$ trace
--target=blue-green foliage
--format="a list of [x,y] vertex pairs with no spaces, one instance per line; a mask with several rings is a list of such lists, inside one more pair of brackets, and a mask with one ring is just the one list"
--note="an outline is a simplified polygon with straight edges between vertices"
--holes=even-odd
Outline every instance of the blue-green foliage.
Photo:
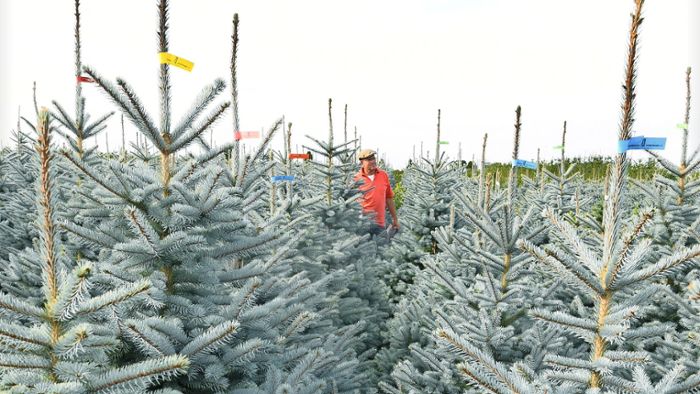
[[[224,155],[232,146],[212,147],[202,137],[228,110],[229,103],[213,104],[227,88],[221,79],[207,85],[178,123],[172,122],[169,65],[159,65],[159,123],[125,80],[108,81],[92,68],[81,68],[79,30],[76,22],[76,75],[87,74],[137,129],[140,137],[132,152],[116,160],[82,144],[105,128],[107,115],[90,124],[79,83],[76,88],[76,117],[54,102],[55,113],[36,109],[38,122],[24,121],[34,133],[15,132],[15,146],[0,153],[0,391],[14,393],[376,393],[640,393],[651,394],[697,392],[700,387],[700,236],[699,181],[692,178],[700,163],[697,152],[687,157],[687,128],[679,165],[652,153],[663,169],[653,184],[628,181],[629,158],[617,154],[605,184],[583,183],[574,166],[566,167],[563,150],[558,172],[542,170],[531,180],[510,167],[507,184],[467,178],[464,165],[441,157],[410,164],[403,177],[404,201],[398,215],[403,228],[392,241],[368,235],[371,219],[361,214],[354,141],[335,144],[331,119],[328,141],[310,138],[314,160],[290,162],[291,132],[287,133],[284,154],[267,148],[283,123],[274,122],[257,148],[244,157]],[[633,117],[634,85],[626,86],[620,138],[630,133]],[[159,0],[159,52],[168,50],[168,2]],[[632,41],[627,83],[635,80],[636,40]],[[50,139],[59,133],[69,147],[58,155]],[[521,109],[517,110],[514,159],[518,157]],[[271,182],[274,175],[294,175],[292,182]],[[639,26],[642,1],[638,1],[632,27]]]
[[[461,187],[467,181],[464,177],[464,169],[458,166],[452,166],[444,157],[434,162],[423,158],[423,162],[409,165],[405,170],[402,182],[403,186],[406,190],[403,203],[398,213],[401,225],[401,231],[395,236],[391,245],[384,253],[385,259],[391,262],[385,275],[385,280],[391,288],[393,301],[398,303],[398,298],[407,291],[407,286],[411,284],[416,270],[423,266],[420,262],[423,257],[437,252],[437,244],[432,234],[435,229],[449,224],[450,218],[450,206],[453,199],[452,191]],[[461,227],[462,223],[458,220],[455,227]],[[471,183],[467,187],[473,187]]]
[[[64,224],[67,231],[86,246],[100,250],[104,279],[100,284],[102,289],[119,288],[144,276],[157,278],[158,299],[151,310],[131,310],[120,317],[122,338],[126,345],[119,361],[178,355],[186,356],[191,362],[187,373],[164,386],[187,392],[213,392],[244,389],[271,392],[283,386],[296,392],[313,386],[323,391],[351,392],[365,384],[354,371],[358,363],[346,344],[362,326],[349,326],[335,330],[325,315],[333,306],[324,293],[329,277],[311,278],[307,272],[293,272],[291,263],[301,236],[292,232],[293,223],[280,221],[283,211],[259,221],[260,195],[266,191],[260,177],[271,167],[256,160],[281,123],[277,122],[267,134],[268,138],[243,166],[244,170],[234,176],[225,162],[208,149],[202,155],[170,161],[172,154],[196,139],[187,125],[179,125],[180,134],[142,130],[152,144],[162,151],[157,165],[136,161],[127,164],[109,160],[101,165],[106,171],[98,172],[68,152],[65,157],[85,176],[93,206],[84,207],[89,213],[100,209],[107,215],[89,227],[70,220]],[[154,128],[123,81],[121,93],[92,70],[87,70],[139,128]],[[215,82],[193,107],[198,111],[224,88],[221,82]],[[214,119],[227,107],[224,103],[210,115]],[[200,133],[207,129],[195,127]]]
[[35,290],[28,292],[20,286],[7,286],[0,295],[0,388],[13,393],[42,393],[49,392],[72,393],[95,392],[143,392],[156,382],[184,373],[190,361],[184,356],[155,357],[143,362],[126,361],[118,367],[111,362],[111,357],[119,348],[119,315],[124,311],[136,308],[147,309],[153,302],[153,283],[145,277],[115,289],[96,294],[89,291],[95,282],[97,271],[95,262],[85,261],[76,263],[67,258],[61,251],[55,208],[60,206],[55,199],[57,173],[51,145],[49,114],[44,108],[38,115],[36,148],[38,153],[37,167],[35,224],[40,233],[33,251],[22,252],[23,266],[11,265],[2,268],[8,274],[25,274],[27,279],[18,282]]
[[[474,188],[473,182],[465,178],[463,168],[453,165],[442,156],[438,162],[432,162],[426,159],[420,164],[412,164],[404,171],[403,184],[406,189],[403,205],[399,211],[401,230],[394,238],[390,246],[385,251],[385,258],[390,262],[384,277],[392,289],[392,297],[395,304],[394,315],[387,325],[385,335],[388,345],[376,355],[382,378],[384,389],[392,370],[398,371],[393,374],[400,380],[412,380],[421,377],[413,370],[408,370],[415,366],[405,359],[409,358],[421,367],[426,363],[433,363],[424,358],[430,357],[423,349],[431,347],[430,328],[436,319],[430,308],[436,300],[433,294],[417,283],[421,282],[422,270],[435,254],[439,253],[438,239],[434,235],[435,229],[451,225],[455,228],[461,228],[465,222],[460,218],[450,217],[450,208],[453,204],[452,191],[461,187]],[[418,387],[422,390],[435,390],[440,393],[439,387],[450,387],[445,375],[440,373],[431,377]]]
[[[524,182],[525,187],[539,187],[532,204],[516,192],[516,174],[511,170],[504,206],[492,210],[481,204],[481,189],[476,199],[467,193],[457,196],[462,203],[461,212],[469,223],[462,233],[441,228],[435,234],[443,250],[449,251],[452,240],[466,251],[466,260],[440,261],[440,255],[424,263],[432,275],[418,275],[411,296],[429,300],[413,319],[430,324],[436,316],[432,338],[410,346],[414,359],[397,364],[392,375],[393,383],[380,386],[389,393],[428,392],[436,388],[435,375],[451,379],[444,366],[453,367],[471,387],[467,392],[517,393],[654,393],[696,392],[700,386],[700,377],[695,360],[693,346],[697,324],[697,263],[700,247],[692,235],[693,209],[682,208],[694,194],[692,187],[684,191],[685,144],[679,170],[660,159],[661,165],[681,179],[657,181],[674,191],[671,195],[654,200],[651,209],[628,204],[628,160],[624,152],[616,156],[606,184],[602,222],[584,225],[570,215],[572,207],[565,202],[566,184],[571,178],[562,165],[559,176],[546,175],[559,184],[547,192],[543,183]],[[637,1],[632,23],[619,141],[630,137],[634,118],[637,37],[643,1]],[[517,156],[521,109],[517,110],[514,160]],[[465,271],[464,265],[477,265],[475,275]],[[457,385],[451,384],[438,392],[453,391]],[[543,213],[533,217],[533,206]],[[661,223],[653,221],[660,209]],[[643,192],[654,198],[651,188]],[[685,216],[677,221],[672,214]],[[424,355],[432,350],[433,359]],[[663,234],[653,227],[663,227]]]
[[[500,190],[492,196],[469,183],[454,193],[457,210],[465,225],[458,228],[442,226],[432,232],[438,253],[421,261],[425,269],[417,274],[408,296],[399,306],[393,333],[392,351],[407,359],[396,365],[392,373],[393,387],[386,385],[384,391],[405,390],[446,393],[458,392],[465,388],[450,366],[457,362],[457,358],[444,350],[431,333],[444,325],[469,332],[465,340],[499,359],[518,359],[544,345],[540,343],[526,343],[522,339],[531,337],[532,325],[521,321],[531,304],[542,301],[541,289],[524,286],[524,282],[532,276],[527,257],[518,251],[514,243],[520,238],[540,239],[543,228],[533,217],[533,208],[525,204],[524,194],[517,188],[517,169],[512,169],[507,190]],[[535,360],[535,369],[540,364]]]
[[[228,110],[227,102],[204,114],[226,85],[219,79],[205,89],[179,123],[171,123],[169,66],[160,65],[161,121],[157,126],[128,83],[119,79],[113,84],[90,67],[84,70],[157,152],[138,149],[138,155],[118,161],[81,151],[77,140],[82,114],[73,122],[58,105],[58,121],[76,136],[65,135],[73,149],[61,153],[61,169],[71,176],[59,177],[56,166],[50,179],[68,192],[51,202],[51,222],[61,226],[64,244],[54,244],[59,297],[54,301],[45,296],[48,281],[40,250],[9,254],[22,263],[4,267],[4,276],[23,275],[3,292],[7,316],[22,315],[20,321],[34,327],[22,338],[20,326],[2,323],[8,351],[1,374],[3,387],[22,392],[141,392],[152,388],[167,392],[354,393],[373,385],[370,364],[387,306],[382,284],[370,268],[376,259],[376,246],[368,247],[358,224],[359,207],[354,202],[354,184],[332,184],[332,201],[326,204],[291,196],[269,206],[262,204],[269,185],[262,179],[275,164],[261,159],[280,122],[274,124],[257,150],[232,169],[219,155],[228,148],[211,149],[200,136]],[[160,1],[161,51],[167,47],[167,2]],[[42,307],[50,308],[45,323],[59,328],[41,329]],[[22,236],[7,235],[6,242],[21,245]],[[201,145],[202,153],[184,152],[192,143]],[[29,378],[33,367],[48,371]],[[34,215],[28,208],[17,214]],[[322,183],[311,174],[311,184]],[[326,248],[332,240],[336,248]]]
[[[0,231],[3,235],[0,239],[0,260],[7,262],[10,255],[16,255],[25,248],[31,247],[31,239],[37,236],[37,230],[33,222],[35,218],[35,201],[33,192],[36,168],[32,161],[32,150],[29,138],[20,131],[15,131],[14,137],[15,147],[3,149],[0,159]],[[9,283],[13,280],[3,280],[2,283]]]
[[[382,331],[390,311],[387,289],[380,277],[383,261],[378,253],[383,241],[378,238],[371,238],[367,232],[370,222],[369,218],[363,216],[357,200],[360,194],[353,179],[358,167],[353,150],[349,148],[350,143],[335,145],[331,133],[327,142],[313,139],[314,145],[304,149],[313,152],[315,161],[291,162],[285,159],[277,162],[271,173],[294,175],[295,181],[285,184],[269,183],[269,194],[259,217],[282,215],[281,222],[289,223],[289,234],[300,234],[301,239],[297,247],[298,252],[292,259],[293,272],[303,272],[313,280],[324,280],[327,294],[327,316],[338,331],[352,327],[356,337],[345,345],[357,354],[360,362],[356,374],[362,382],[361,388],[375,387],[377,378],[374,357],[376,350],[383,345]],[[326,336],[333,331],[330,326],[326,331]],[[272,208],[270,212],[265,212],[268,205]]]

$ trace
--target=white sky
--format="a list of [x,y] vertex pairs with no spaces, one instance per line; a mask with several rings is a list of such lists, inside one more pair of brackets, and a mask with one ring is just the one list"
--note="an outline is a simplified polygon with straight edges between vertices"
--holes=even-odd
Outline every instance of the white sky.
[[[423,140],[425,150],[434,151],[437,108],[442,109],[442,133],[448,155],[456,159],[459,141],[466,161],[479,154],[483,133],[488,131],[487,161],[507,161],[511,154],[515,106],[523,105],[521,159],[534,159],[539,146],[545,159],[559,155],[551,147],[559,144],[562,122],[568,120],[567,155],[614,154],[632,0],[319,0],[273,1],[171,0],[170,52],[195,62],[193,73],[173,68],[173,119],[177,121],[203,86],[218,76],[230,83],[229,66],[233,14],[238,11],[241,21],[238,71],[241,130],[259,130],[283,115],[293,123],[293,145],[308,144],[305,134],[326,139],[328,134],[327,99],[333,97],[335,138],[343,139],[343,105],[349,104],[348,134],[357,126],[364,147],[379,149],[394,167],[401,168]],[[8,146],[10,131],[15,128],[18,105],[27,118],[32,114],[32,81],[37,81],[39,105],[49,106],[54,99],[74,113],[73,43],[73,0],[0,0],[0,141]],[[699,40],[700,0],[647,0],[641,37],[636,132],[644,136],[668,137],[666,156],[675,160],[679,155],[681,131],[674,127],[684,116],[686,66],[694,66],[694,98],[700,97],[698,53]],[[83,61],[111,80],[122,76],[134,87],[154,119],[158,119],[157,0],[81,1]],[[94,85],[84,84],[88,111],[95,119],[114,107]],[[221,144],[232,139],[231,115],[217,124],[213,138]],[[122,145],[118,114],[108,124],[109,145],[113,151]],[[695,98],[690,128],[697,131],[700,104]],[[135,140],[135,128],[127,123],[127,140]],[[96,139],[102,150],[106,142],[103,134]],[[229,90],[218,101],[231,100]],[[281,134],[273,145],[281,148]]]

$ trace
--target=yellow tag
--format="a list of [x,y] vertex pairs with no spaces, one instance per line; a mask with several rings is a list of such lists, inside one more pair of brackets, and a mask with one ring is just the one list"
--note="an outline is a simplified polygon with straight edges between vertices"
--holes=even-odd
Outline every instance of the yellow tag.
[[160,59],[160,64],[170,64],[190,72],[193,70],[194,63],[185,59],[166,52],[159,53]]

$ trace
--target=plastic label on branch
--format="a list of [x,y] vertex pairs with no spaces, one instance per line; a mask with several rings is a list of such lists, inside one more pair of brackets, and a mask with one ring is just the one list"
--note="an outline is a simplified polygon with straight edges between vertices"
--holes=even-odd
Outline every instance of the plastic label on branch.
[[272,183],[273,182],[292,181],[296,178],[295,177],[291,175],[284,175],[280,176],[271,176]]
[[438,143],[442,145],[446,145],[450,143],[447,141],[439,141]]
[[556,150],[562,150],[564,149],[564,145],[556,145],[558,146],[554,146],[553,149]]
[[537,163],[535,162],[517,159],[516,159],[512,161],[512,165],[515,167],[520,167],[535,170],[537,170]]
[[159,55],[160,60],[160,64],[169,64],[190,72],[193,70],[194,63],[188,60],[174,55],[166,52],[160,52]]
[[688,128],[688,124],[686,123],[679,123],[681,124],[677,124],[677,128],[687,130]]
[[260,132],[258,131],[238,131],[234,132],[234,139],[237,141],[244,139],[260,138]]
[[627,140],[618,141],[618,153],[623,153],[629,150],[662,150],[665,148],[666,138],[646,138],[642,136],[636,136],[638,137],[633,137]]
[[309,154],[295,153],[290,153],[288,156],[289,159],[299,159],[308,160],[310,159],[310,155]]
[[85,76],[77,76],[77,82],[82,83],[94,83],[95,81],[95,80],[89,77]]

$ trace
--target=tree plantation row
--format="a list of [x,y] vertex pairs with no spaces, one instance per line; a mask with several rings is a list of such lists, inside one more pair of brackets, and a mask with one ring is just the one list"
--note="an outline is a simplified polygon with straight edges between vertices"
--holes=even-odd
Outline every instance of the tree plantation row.
[[[688,147],[691,69],[686,74],[687,95],[680,161],[667,160],[642,142],[652,161],[634,167],[623,148],[615,157],[584,162],[566,157],[566,122],[562,123],[561,158],[553,163],[530,163],[519,158],[519,142],[529,132],[521,121],[527,109],[515,108],[512,165],[487,165],[488,135],[484,135],[479,164],[449,160],[441,151],[439,119],[433,155],[412,160],[403,171],[394,172],[401,198],[401,230],[393,237],[369,234],[372,221],[358,205],[358,140],[334,138],[331,100],[328,107],[329,132],[326,140],[308,138],[302,152],[292,152],[293,124],[275,121],[252,152],[240,152],[240,139],[260,137],[239,130],[236,66],[238,16],[233,18],[231,81],[216,80],[204,88],[187,113],[172,114],[170,67],[192,67],[169,51],[168,0],[158,0],[159,108],[146,108],[128,82],[81,64],[79,0],[75,0],[76,94],[74,115],[56,102],[49,108],[37,105],[14,135],[13,145],[0,151],[0,391],[11,393],[330,393],[683,393],[700,391],[700,190],[698,150]],[[100,154],[85,144],[105,129],[109,114],[91,119],[80,84],[93,83],[140,133],[139,142],[117,155]],[[638,41],[644,0],[633,1],[619,133],[609,138],[632,147]],[[203,137],[226,111],[233,111],[233,142],[216,148]],[[285,141],[281,153],[268,147],[277,135]],[[217,102],[227,92],[232,102]],[[599,164],[600,173],[585,168]]]

